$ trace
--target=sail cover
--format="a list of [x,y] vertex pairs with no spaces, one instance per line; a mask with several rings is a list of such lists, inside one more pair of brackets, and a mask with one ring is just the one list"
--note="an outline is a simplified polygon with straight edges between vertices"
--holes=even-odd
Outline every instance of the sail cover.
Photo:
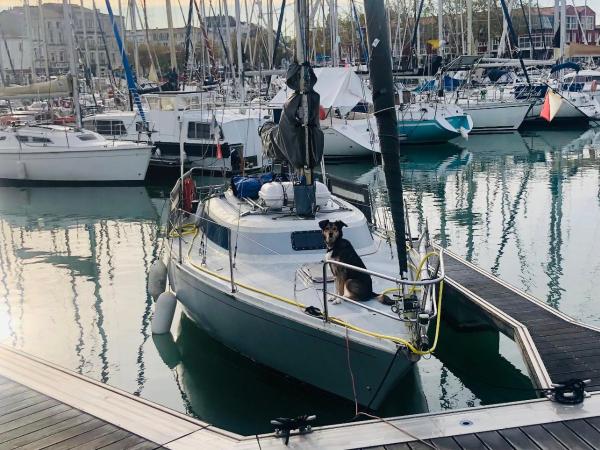
[[[339,109],[343,115],[350,111],[359,103],[363,101],[371,102],[371,91],[366,87],[364,87],[362,82],[352,67],[328,67],[313,69],[317,79],[314,89],[320,96],[320,103],[323,108],[328,109],[333,107]],[[269,103],[269,107],[280,108],[284,103],[293,89],[286,86],[281,89],[273,98]]]
[[300,80],[303,72],[302,66],[295,63],[289,67],[286,78],[286,84],[293,93],[283,106],[283,110],[278,126],[272,122],[265,123],[260,130],[260,134],[263,144],[263,151],[267,157],[277,160],[287,160],[293,168],[299,169],[305,167],[313,168],[319,164],[323,155],[324,141],[323,131],[320,129],[319,114],[320,95],[313,90],[317,79],[314,72],[310,66],[308,67],[309,75],[308,86],[306,86],[308,105],[308,156],[306,151],[305,138],[305,131],[302,118],[302,95],[300,95]]
[[25,86],[16,86],[0,88],[0,98],[5,100],[14,99],[45,99],[59,97],[68,97],[72,96],[72,82],[70,77],[59,77],[57,79],[45,82],[35,83]]

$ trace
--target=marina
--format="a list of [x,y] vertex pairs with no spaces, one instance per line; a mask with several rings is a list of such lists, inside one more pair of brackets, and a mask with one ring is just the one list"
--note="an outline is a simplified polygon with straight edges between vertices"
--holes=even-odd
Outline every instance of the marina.
[[597,301],[600,207],[600,65],[600,34],[593,5],[499,2],[413,2],[335,0],[178,2],[10,0],[0,6],[0,449],[229,449],[514,449],[600,449],[600,309]]

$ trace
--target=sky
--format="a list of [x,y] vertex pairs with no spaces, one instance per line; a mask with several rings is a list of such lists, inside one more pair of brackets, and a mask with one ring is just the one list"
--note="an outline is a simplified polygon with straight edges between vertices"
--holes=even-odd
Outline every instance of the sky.
[[[146,0],[149,24],[150,28],[166,27],[165,0]],[[173,12],[174,26],[181,26],[184,22],[183,18],[187,13],[188,0],[171,0]],[[600,21],[600,0],[568,0],[566,1],[570,6],[574,1],[577,6],[587,4],[598,13],[597,22]],[[13,6],[19,6],[23,5],[23,0],[0,0],[0,10],[7,9]],[[247,2],[249,9],[253,3],[253,0],[240,0],[242,12],[242,20],[246,21],[245,8],[245,3]],[[96,0],[96,5],[101,11],[106,12],[105,0]],[[349,0],[338,0],[340,10],[348,9]],[[539,0],[539,6],[552,6],[555,2],[552,0]],[[234,0],[227,0],[230,15],[234,16]],[[118,6],[119,0],[110,0],[114,12],[118,14]],[[220,2],[217,0],[204,0],[205,5],[211,3],[216,6]],[[278,11],[282,0],[273,0],[274,6]],[[83,0],[84,6],[92,7],[92,0]],[[43,3],[60,3],[62,0],[52,0],[50,1],[42,0]],[[286,27],[292,27],[291,19],[289,21],[286,13]],[[357,6],[361,11],[363,0],[357,0]],[[39,0],[29,0],[30,5],[37,5]],[[120,0],[124,9],[129,0]],[[263,9],[266,9],[267,0],[262,0]],[[139,10],[144,0],[137,0]],[[74,4],[79,4],[81,0],[70,0]],[[255,10],[253,22],[255,22],[257,14]],[[288,0],[287,4],[292,5],[294,1]],[[523,0],[523,4],[527,5],[529,0]],[[515,1],[515,7],[519,5],[519,2]],[[536,5],[536,1],[532,1],[532,5]],[[288,11],[292,8],[286,8]],[[436,3],[436,0],[431,0]],[[408,1],[409,4],[413,2]]]

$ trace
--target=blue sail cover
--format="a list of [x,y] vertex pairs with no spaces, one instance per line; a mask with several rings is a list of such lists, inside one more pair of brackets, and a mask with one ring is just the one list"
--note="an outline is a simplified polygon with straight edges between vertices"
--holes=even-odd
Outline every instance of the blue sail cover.
[[443,80],[444,82],[444,90],[447,91],[453,91],[459,88],[463,83],[463,81],[451,77],[447,75],[445,75]]

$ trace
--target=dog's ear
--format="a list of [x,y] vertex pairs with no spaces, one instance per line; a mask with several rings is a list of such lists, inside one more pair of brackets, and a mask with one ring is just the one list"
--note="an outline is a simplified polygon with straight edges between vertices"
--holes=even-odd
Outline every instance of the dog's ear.
[[324,228],[331,222],[327,219],[320,221],[318,224],[321,230],[322,230],[326,229]]
[[347,226],[343,221],[339,220],[335,222],[338,229],[339,230],[340,230],[344,227],[348,227]]

